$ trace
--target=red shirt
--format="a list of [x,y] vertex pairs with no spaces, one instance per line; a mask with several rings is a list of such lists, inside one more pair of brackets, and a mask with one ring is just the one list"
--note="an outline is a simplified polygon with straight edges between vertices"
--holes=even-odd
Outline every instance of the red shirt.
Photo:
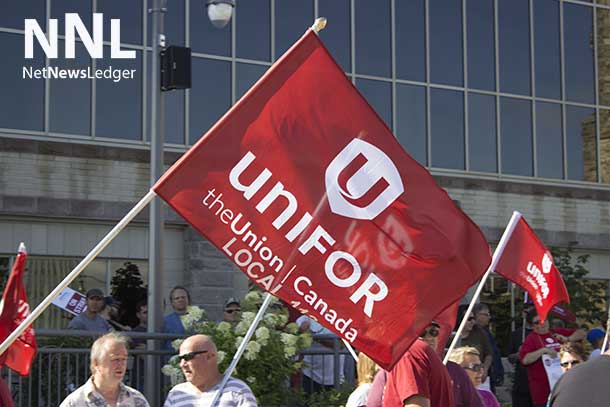
[[423,341],[418,338],[388,374],[383,401],[383,407],[402,407],[404,400],[416,394],[430,399],[430,407],[454,407],[454,403],[452,383],[447,371],[434,350]]
[[[547,375],[541,359],[541,357],[533,363],[526,366],[530,392],[533,404],[546,404],[550,391]],[[566,336],[570,336],[575,330],[562,328],[553,330],[546,334],[540,335],[534,332],[530,333],[526,338],[519,351],[519,356],[521,360],[528,354],[544,347],[552,348],[558,353],[561,345],[552,335],[555,333]]]

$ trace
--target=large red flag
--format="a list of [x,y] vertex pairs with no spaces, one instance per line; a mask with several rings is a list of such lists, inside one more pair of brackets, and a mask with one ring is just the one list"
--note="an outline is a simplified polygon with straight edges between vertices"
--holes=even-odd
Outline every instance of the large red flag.
[[[23,282],[23,276],[27,254],[23,242],[19,248],[18,254],[14,264],[2,298],[3,302],[2,310],[0,314],[0,342],[2,342],[26,319],[30,312]],[[5,365],[15,371],[24,376],[29,375],[31,364],[37,352],[37,345],[34,330],[30,325],[0,357],[0,365]]]
[[536,235],[524,218],[520,216],[518,222],[509,238],[497,264],[495,271],[499,274],[517,284],[527,291],[537,310],[540,319],[544,321],[548,313],[554,305],[563,301],[569,302],[569,296],[561,275],[555,266],[552,255]]
[[485,271],[490,261],[489,246],[480,230],[435,183],[429,172],[407,155],[391,132],[347,78],[313,31],[308,31],[248,92],[245,96],[206,133],[154,186],[153,190],[214,244],[257,284],[317,320],[389,370],[436,315],[460,297]]

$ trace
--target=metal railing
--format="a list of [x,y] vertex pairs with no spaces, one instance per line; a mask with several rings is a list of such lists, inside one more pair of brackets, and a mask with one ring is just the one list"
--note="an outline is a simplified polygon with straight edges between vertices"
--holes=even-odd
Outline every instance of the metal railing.
[[[16,407],[41,407],[58,406],[65,397],[86,382],[90,376],[90,344],[101,334],[86,331],[37,329],[36,334],[39,343],[38,352],[33,362],[29,377],[22,377],[6,368],[4,378],[10,389]],[[339,339],[331,335],[315,335],[314,340],[333,340],[333,348],[317,347],[299,352],[306,364],[316,358],[322,374],[328,373],[327,369],[333,369],[333,378],[332,385],[337,389],[342,383],[353,385],[355,381],[355,363]],[[153,354],[164,361],[176,352],[167,350],[151,351],[144,349],[130,349],[127,370],[124,383],[143,392],[144,388],[147,356]],[[140,333],[136,332],[125,332],[131,339],[164,341],[185,337],[185,335]],[[170,378],[159,372],[162,384],[160,391],[162,401],[171,387]]]

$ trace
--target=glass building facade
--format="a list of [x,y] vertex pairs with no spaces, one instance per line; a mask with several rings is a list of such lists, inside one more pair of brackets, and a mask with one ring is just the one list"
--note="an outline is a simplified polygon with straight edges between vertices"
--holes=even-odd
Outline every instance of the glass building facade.
[[[165,139],[169,149],[184,152],[301,36],[317,16],[326,16],[329,25],[319,35],[341,67],[413,157],[435,172],[519,179],[523,177],[561,183],[592,183],[606,189],[610,181],[610,2],[554,0],[239,0],[230,24],[221,30],[211,26],[202,1],[168,0],[166,19],[167,44],[192,47],[192,89],[165,93]],[[150,2],[139,0],[24,0],[7,4],[0,15],[0,47],[5,53],[0,69],[0,133],[21,137],[130,146],[147,146],[149,134],[151,55],[151,26],[147,13]],[[136,59],[109,59],[110,43],[106,42],[104,58],[92,60],[79,39],[74,60],[64,58],[64,15],[78,13],[91,33],[93,12],[104,13],[104,40],[109,41],[110,18],[121,19],[121,48],[135,51]],[[34,67],[135,69],[135,79],[109,80],[22,79],[23,66]],[[24,18],[36,18],[45,31],[48,17],[59,19],[59,59],[48,59],[34,40],[34,59],[24,60]]]

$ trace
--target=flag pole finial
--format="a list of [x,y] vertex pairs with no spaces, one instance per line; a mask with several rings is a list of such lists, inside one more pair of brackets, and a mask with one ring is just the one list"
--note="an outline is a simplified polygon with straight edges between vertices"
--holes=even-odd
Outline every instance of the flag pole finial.
[[25,244],[23,243],[25,242],[20,242],[18,249],[18,253],[27,253]]
[[320,31],[325,28],[327,23],[327,19],[324,17],[318,17],[314,22],[314,23],[311,28],[316,34]]

